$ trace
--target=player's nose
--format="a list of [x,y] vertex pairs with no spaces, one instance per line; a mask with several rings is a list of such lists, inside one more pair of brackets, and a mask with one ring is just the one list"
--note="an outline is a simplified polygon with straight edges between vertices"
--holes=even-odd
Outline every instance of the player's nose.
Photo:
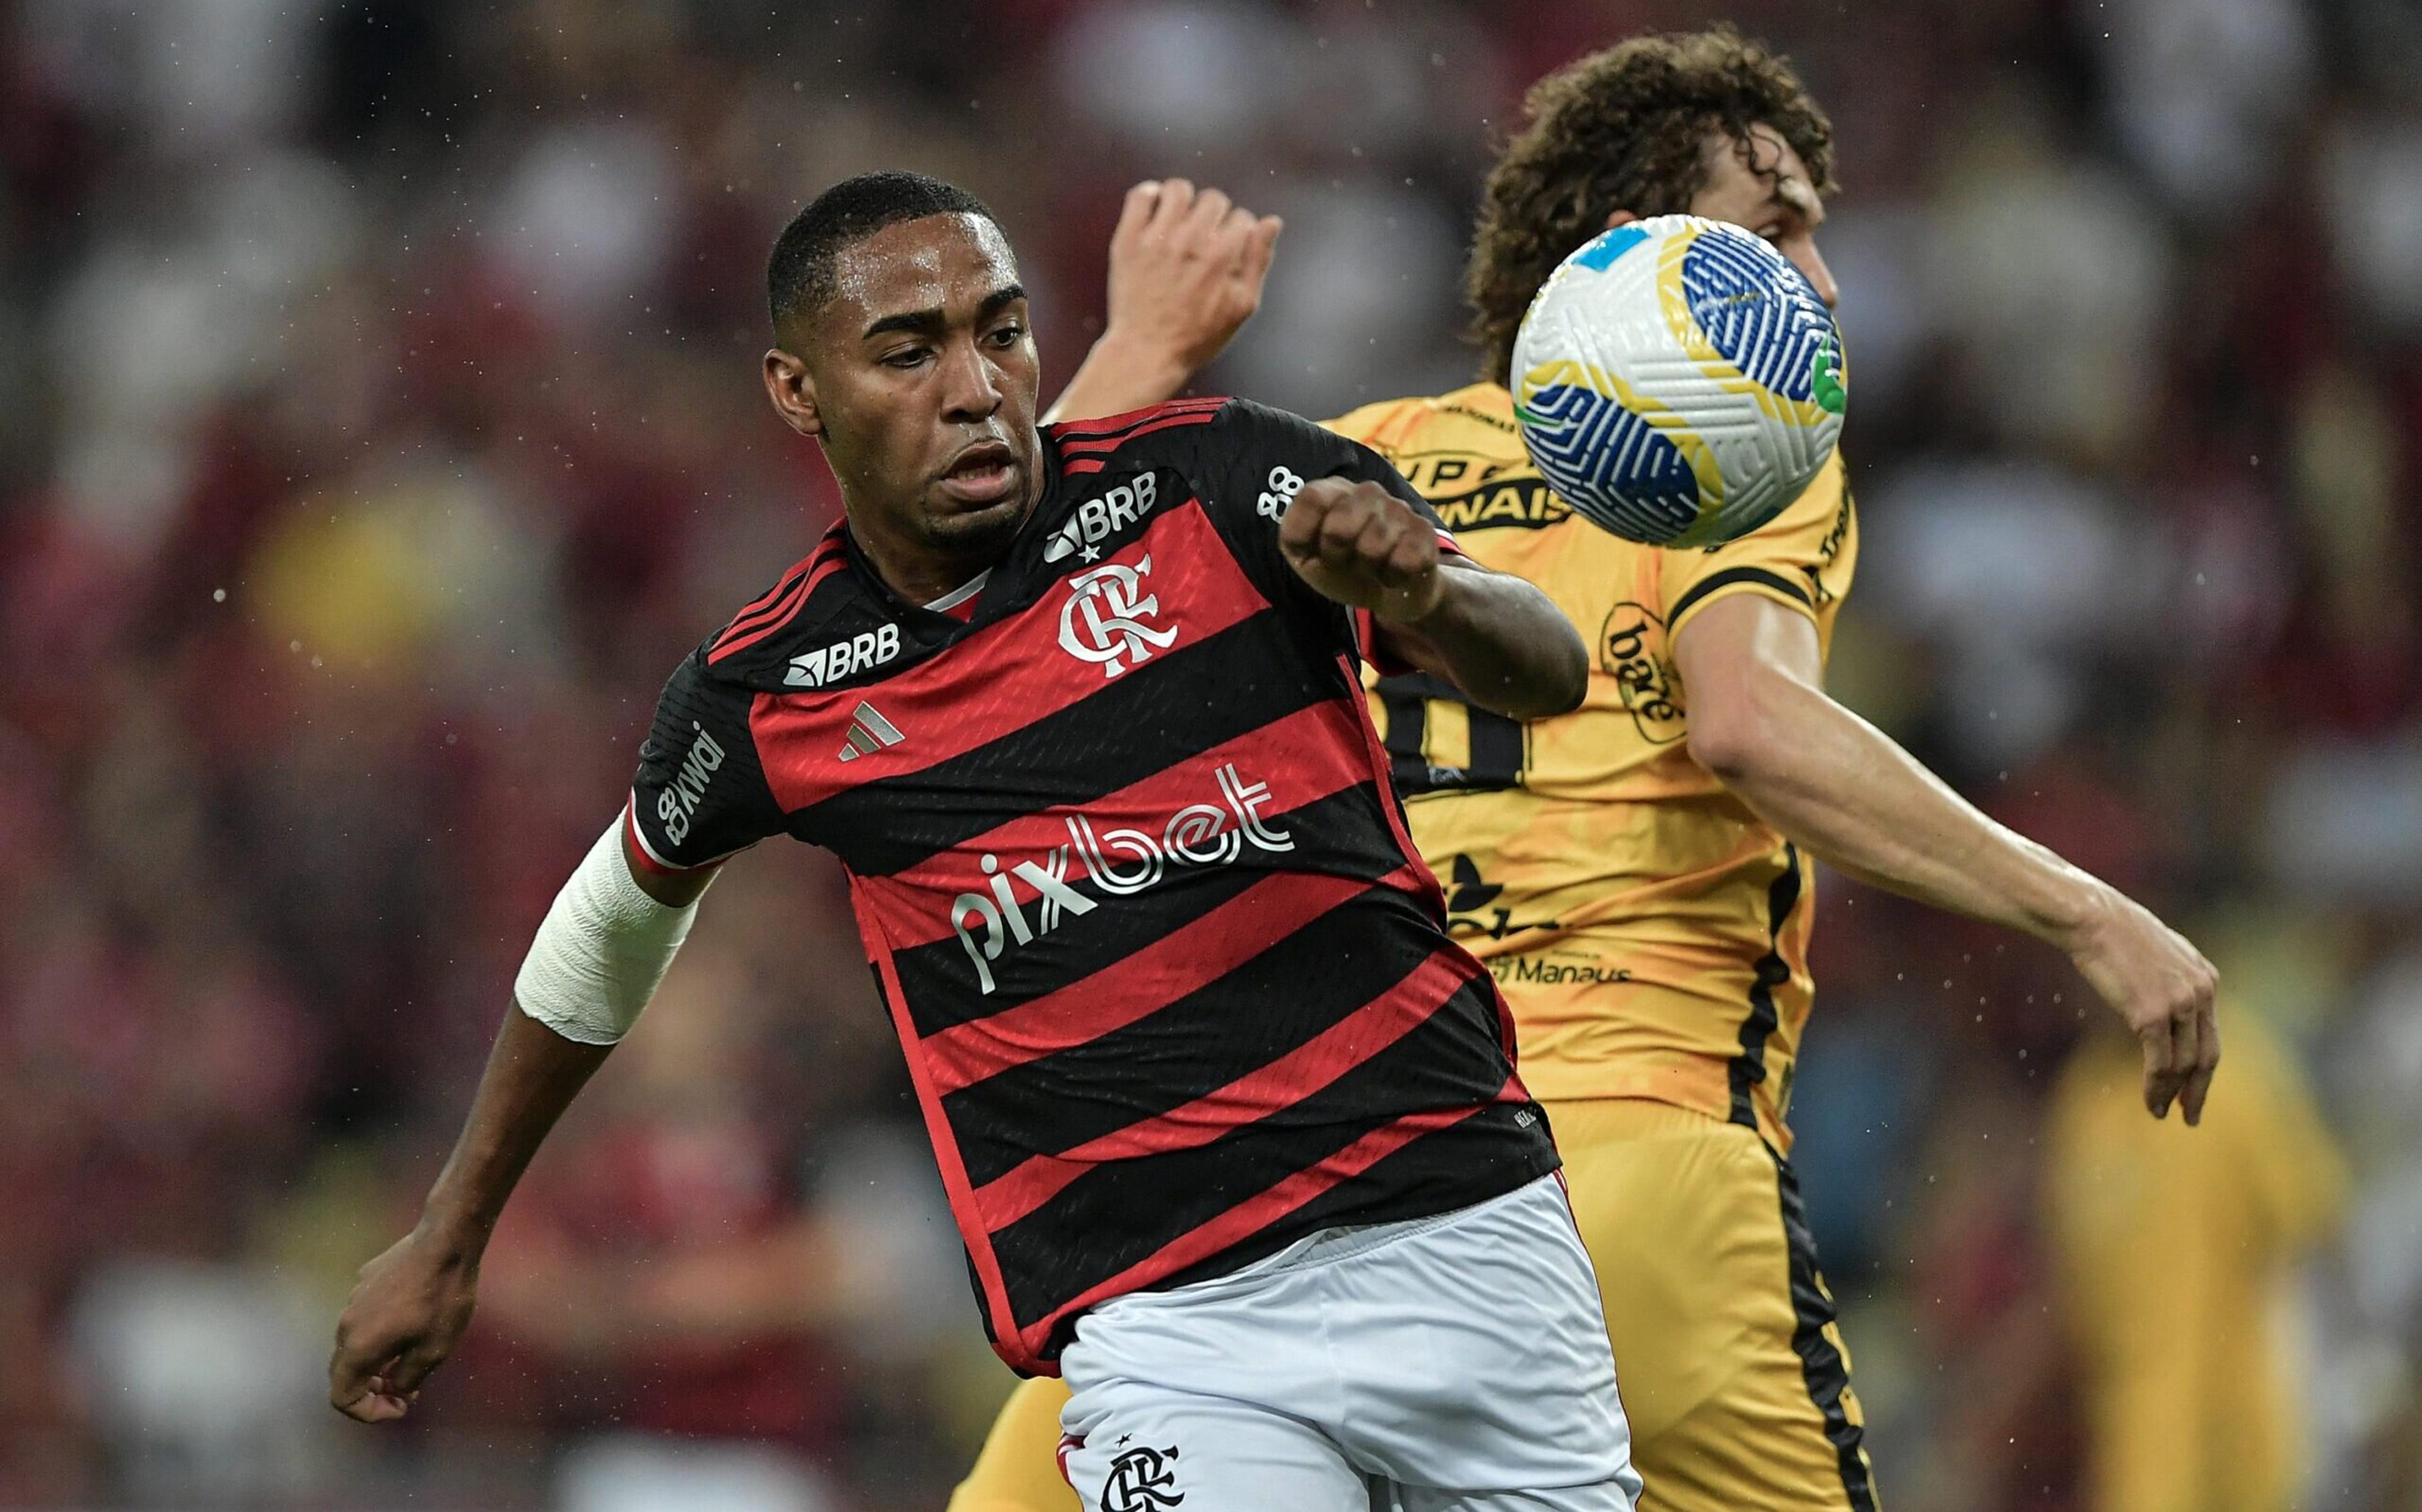
[[1784,250],[1789,260],[1806,275],[1829,309],[1837,307],[1839,290],[1833,276],[1811,236],[1802,235],[1792,239]]
[[942,400],[947,419],[986,419],[999,408],[1004,397],[993,366],[971,343],[954,343],[942,354]]

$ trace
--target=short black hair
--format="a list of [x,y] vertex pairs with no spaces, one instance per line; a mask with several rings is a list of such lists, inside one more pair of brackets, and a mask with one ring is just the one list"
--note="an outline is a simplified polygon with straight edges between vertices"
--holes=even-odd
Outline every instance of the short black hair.
[[767,278],[770,315],[778,335],[793,319],[814,310],[834,292],[833,263],[838,253],[851,244],[894,224],[940,214],[971,213],[998,226],[998,220],[979,198],[959,187],[923,174],[901,170],[881,170],[854,176],[825,190],[797,213],[779,235],[768,258]]

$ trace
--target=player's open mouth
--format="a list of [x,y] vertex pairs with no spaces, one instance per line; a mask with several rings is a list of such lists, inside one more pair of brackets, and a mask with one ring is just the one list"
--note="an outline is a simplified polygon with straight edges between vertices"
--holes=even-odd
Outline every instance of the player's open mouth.
[[1007,444],[996,441],[977,444],[959,454],[944,471],[939,480],[942,491],[955,501],[979,507],[996,504],[1007,498],[1017,485],[1018,472],[1015,456]]

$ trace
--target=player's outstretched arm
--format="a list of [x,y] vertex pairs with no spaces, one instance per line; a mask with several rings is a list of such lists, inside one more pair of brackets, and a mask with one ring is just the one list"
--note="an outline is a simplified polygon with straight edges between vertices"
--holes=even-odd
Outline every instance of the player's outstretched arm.
[[368,1423],[390,1422],[407,1413],[426,1377],[449,1355],[472,1317],[480,1261],[506,1202],[542,1142],[650,996],[676,950],[713,872],[653,873],[629,858],[619,819],[567,883],[534,944],[455,1146],[410,1234],[366,1264],[338,1322],[329,1371],[331,1404],[344,1414]]
[[1069,384],[1043,417],[1046,423],[1111,415],[1159,403],[1176,395],[1199,367],[1212,361],[1257,309],[1282,221],[1236,207],[1221,191],[1174,179],[1137,183],[1128,193],[1110,243],[1107,325]]
[[492,1229],[522,1171],[545,1135],[611,1048],[574,1041],[516,1009],[508,1011],[457,1145],[427,1199],[418,1224],[405,1237],[365,1265],[339,1321],[329,1371],[331,1405],[367,1424],[391,1421],[406,1414],[426,1376],[449,1355],[472,1317],[480,1262]]
[[2146,1106],[2160,1118],[2177,1099],[2189,1124],[2198,1123],[2220,1053],[2213,1006],[2218,974],[2195,947],[2119,891],[1981,814],[1889,738],[1824,694],[1816,628],[1804,616],[1763,597],[1739,594],[1714,601],[1683,625],[1674,649],[1689,700],[1690,747],[1693,756],[1774,827],[1845,873],[1939,907],[2027,932],[2060,947],[2136,1035],[2144,1051]]
[[1306,482],[1281,521],[1280,544],[1291,569],[1328,599],[1371,612],[1390,650],[1403,660],[1445,678],[1479,706],[1517,719],[1538,719],[1576,709],[1586,692],[1587,650],[1565,616],[1541,590],[1520,579],[1444,553],[1435,526],[1380,483],[1332,476]]

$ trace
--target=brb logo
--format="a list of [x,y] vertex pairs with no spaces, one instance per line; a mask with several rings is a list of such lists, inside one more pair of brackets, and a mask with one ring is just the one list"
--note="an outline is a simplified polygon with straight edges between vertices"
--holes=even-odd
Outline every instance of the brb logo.
[[[1051,848],[1040,861],[1027,860],[1004,866],[999,855],[985,851],[979,860],[989,892],[962,892],[951,904],[951,923],[976,973],[981,993],[990,995],[997,986],[991,967],[1012,944],[1022,946],[1055,928],[1063,918],[1091,912],[1101,904],[1071,885],[1072,864],[1103,893],[1115,896],[1137,894],[1159,884],[1173,866],[1219,867],[1238,861],[1247,843],[1266,853],[1294,850],[1293,836],[1260,817],[1271,795],[1267,784],[1246,781],[1231,762],[1214,772],[1220,803],[1190,803],[1171,815],[1156,835],[1138,827],[1098,831],[1083,814],[1064,819],[1071,843]],[[1020,897],[1020,881],[1032,896]]]
[[1146,472],[1079,506],[1066,524],[1051,538],[1043,554],[1046,563],[1056,563],[1077,553],[1088,563],[1099,560],[1103,540],[1140,520],[1154,507],[1157,492],[1155,475]]
[[1176,640],[1177,629],[1146,623],[1159,613],[1156,596],[1143,593],[1143,583],[1153,568],[1149,553],[1133,568],[1113,562],[1070,579],[1070,596],[1061,613],[1059,637],[1062,647],[1080,660],[1104,666],[1106,678],[1112,678],[1149,659],[1154,649],[1166,649]]
[[1101,1497],[1102,1512],[1164,1512],[1182,1504],[1186,1497],[1175,1489],[1175,1463],[1179,1451],[1174,1445],[1162,1449],[1140,1447],[1124,1452],[1113,1460]]
[[900,626],[888,622],[874,630],[861,632],[849,639],[792,658],[784,681],[788,686],[816,688],[893,660],[899,653],[902,646]]

